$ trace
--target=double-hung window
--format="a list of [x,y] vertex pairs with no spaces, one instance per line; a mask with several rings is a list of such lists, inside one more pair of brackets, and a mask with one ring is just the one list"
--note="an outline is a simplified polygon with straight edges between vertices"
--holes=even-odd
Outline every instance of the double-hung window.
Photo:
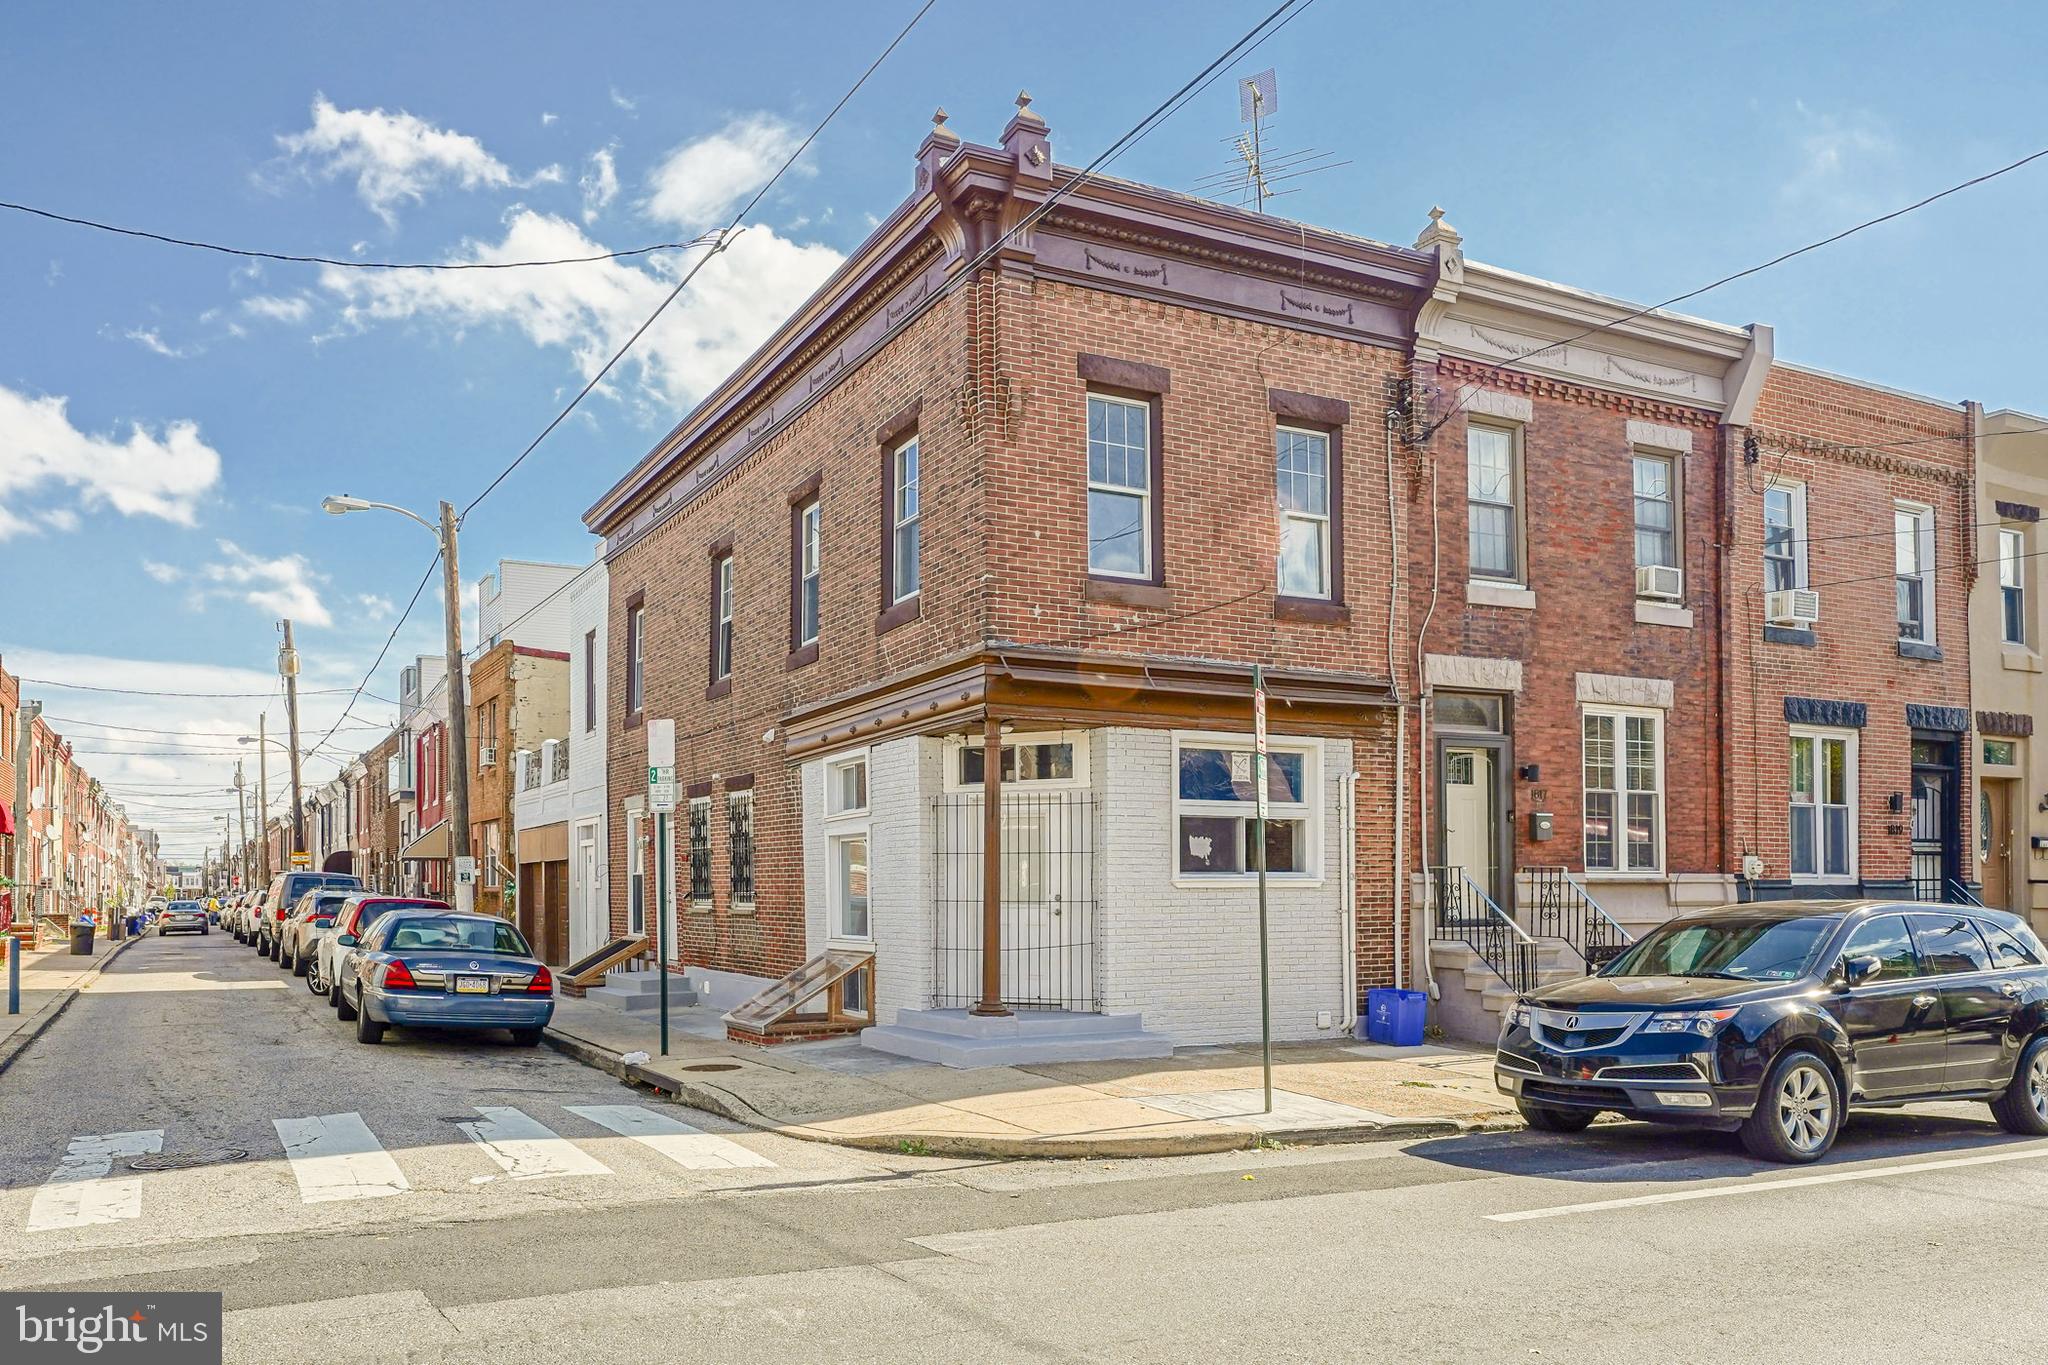
[[1933,510],[1923,505],[1900,503],[1895,505],[1895,569],[1898,639],[1907,642],[1933,643]]
[[1805,586],[1807,582],[1806,498],[1804,485],[1774,481],[1766,487],[1763,500],[1764,520],[1763,546],[1765,590],[1769,592],[1784,591]]
[[645,817],[641,810],[628,811],[626,826],[627,898],[627,932],[637,935],[644,933],[647,925],[646,850]]
[[755,898],[754,873],[753,794],[750,789],[728,793],[728,847],[730,904],[740,907],[751,906]]
[[1657,872],[1663,865],[1662,716],[1656,712],[1588,710],[1583,715],[1583,842],[1585,870],[1591,872]]
[[2024,577],[2024,567],[2026,560],[2024,532],[2018,530],[2002,529],[1998,531],[1998,577],[2001,605],[2002,640],[2006,643],[2024,646],[2027,642]]
[[864,941],[872,938],[869,895],[868,755],[862,752],[825,762],[825,819],[828,848],[828,906],[832,937]]
[[584,667],[583,671],[584,715],[586,733],[594,731],[597,722],[598,706],[598,676],[596,630],[587,631],[584,638]]
[[1790,737],[1789,802],[1789,865],[1792,878],[1814,881],[1852,879],[1855,874],[1855,840],[1854,799],[1856,776],[1855,735],[1845,732],[1794,730]]
[[700,909],[709,909],[713,898],[711,855],[711,800],[708,795],[690,798],[688,809],[688,844],[691,901]]
[[912,436],[892,451],[890,490],[889,601],[891,605],[918,595],[921,583],[921,526],[920,447],[918,437]]
[[1332,545],[1330,439],[1324,432],[1281,426],[1276,428],[1276,478],[1280,533],[1278,568],[1279,593],[1284,596],[1325,599],[1331,596]]
[[820,633],[821,585],[821,504],[814,498],[800,505],[795,514],[794,531],[796,540],[793,561],[796,576],[793,605],[793,649],[817,643]]
[[[1174,812],[1175,876],[1187,881],[1244,880],[1256,872],[1257,756],[1248,737],[1175,736]],[[1313,746],[1272,743],[1265,767],[1265,784],[1268,801],[1265,852],[1268,876],[1309,880],[1318,874],[1319,834],[1319,753]]]
[[625,709],[629,718],[638,716],[644,708],[645,697],[644,693],[645,609],[644,604],[634,603],[627,608],[625,620]]
[[1088,565],[1091,574],[1145,580],[1152,572],[1151,406],[1147,403],[1091,392],[1087,397],[1088,445]]
[[728,551],[714,561],[712,575],[713,587],[710,672],[713,684],[729,678],[733,669],[734,617],[734,566],[732,553]]
[[1516,433],[1510,429],[1473,423],[1467,428],[1469,569],[1471,577],[1520,582],[1522,577],[1518,503],[1519,479]]
[[[1672,456],[1638,453],[1633,457],[1633,491],[1635,564],[1637,569],[1669,569],[1670,584],[1652,584],[1660,595],[1677,595],[1678,572],[1677,466]],[[1639,575],[1639,581],[1664,575]]]

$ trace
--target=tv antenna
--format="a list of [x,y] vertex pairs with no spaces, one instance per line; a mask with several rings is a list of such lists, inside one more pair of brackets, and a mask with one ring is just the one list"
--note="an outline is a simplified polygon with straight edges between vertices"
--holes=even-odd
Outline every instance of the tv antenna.
[[1266,141],[1279,107],[1276,70],[1270,68],[1237,81],[1241,121],[1251,126],[1230,139],[1236,163],[1197,182],[1196,193],[1229,196],[1263,214],[1267,200],[1300,187],[1274,188],[1281,183],[1351,163],[1329,159],[1333,154],[1312,149],[1272,152]]

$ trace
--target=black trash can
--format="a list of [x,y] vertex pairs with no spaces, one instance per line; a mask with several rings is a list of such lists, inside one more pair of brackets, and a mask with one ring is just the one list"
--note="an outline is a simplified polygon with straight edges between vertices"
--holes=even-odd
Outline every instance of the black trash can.
[[74,923],[71,927],[71,941],[70,954],[75,955],[90,955],[93,949],[94,927],[91,923]]

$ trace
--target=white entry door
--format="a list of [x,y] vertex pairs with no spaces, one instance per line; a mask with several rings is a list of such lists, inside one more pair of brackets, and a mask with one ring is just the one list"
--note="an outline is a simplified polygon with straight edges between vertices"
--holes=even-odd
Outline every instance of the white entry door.
[[599,864],[596,828],[592,825],[580,827],[577,832],[577,885],[575,891],[575,915],[572,921],[570,951],[572,961],[594,950],[607,941],[606,904],[598,883]]
[[1443,852],[1445,865],[1462,870],[1481,889],[1494,896],[1496,830],[1494,754],[1491,748],[1447,746],[1443,751],[1442,794]]

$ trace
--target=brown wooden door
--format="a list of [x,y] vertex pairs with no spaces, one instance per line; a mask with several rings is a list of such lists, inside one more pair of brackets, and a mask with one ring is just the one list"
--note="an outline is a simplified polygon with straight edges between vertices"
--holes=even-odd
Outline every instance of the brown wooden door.
[[1985,903],[1995,907],[2017,909],[2011,875],[2013,864],[2012,827],[2012,783],[2000,780],[1986,780],[1981,783],[1980,830],[1981,876]]

